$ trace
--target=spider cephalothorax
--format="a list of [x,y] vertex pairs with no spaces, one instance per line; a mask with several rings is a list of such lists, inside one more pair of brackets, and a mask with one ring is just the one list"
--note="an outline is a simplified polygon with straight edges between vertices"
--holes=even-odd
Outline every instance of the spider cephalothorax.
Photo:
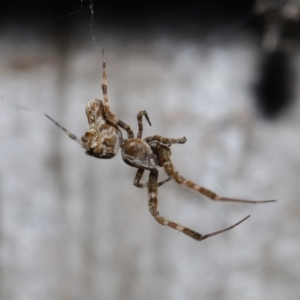
[[[172,179],[179,184],[183,185],[215,201],[226,201],[248,203],[262,203],[273,202],[277,200],[254,201],[221,197],[215,193],[191,181],[186,179],[177,172],[171,160],[171,145],[176,144],[183,144],[187,141],[185,137],[176,139],[163,137],[158,135],[150,136],[142,139],[143,131],[142,117],[144,116],[151,126],[147,111],[140,111],[137,116],[138,126],[138,133],[135,138],[131,128],[119,119],[110,111],[107,93],[106,74],[106,64],[103,50],[103,72],[102,81],[103,101],[96,99],[90,101],[86,108],[86,114],[88,118],[89,128],[85,134],[79,139],[56,121],[46,114],[45,115],[69,136],[83,147],[88,155],[98,158],[111,158],[115,156],[119,148],[121,148],[123,161],[127,164],[138,169],[133,184],[137,187],[141,188],[148,187],[148,199],[150,212],[157,222],[177,230],[199,241],[224,232],[229,230],[246,220],[249,216],[229,227],[209,234],[203,235],[191,229],[170,221],[159,215],[158,206],[158,187]],[[165,180],[158,182],[158,167],[162,167],[168,176]],[[145,170],[150,171],[148,182],[140,183]],[[120,128],[127,132],[127,139],[123,140]]]
[[125,141],[122,146],[122,157],[125,163],[133,167],[137,168],[141,167],[148,170],[156,169],[157,165],[157,159],[153,152],[152,151],[150,145],[141,139],[137,139],[133,138]]

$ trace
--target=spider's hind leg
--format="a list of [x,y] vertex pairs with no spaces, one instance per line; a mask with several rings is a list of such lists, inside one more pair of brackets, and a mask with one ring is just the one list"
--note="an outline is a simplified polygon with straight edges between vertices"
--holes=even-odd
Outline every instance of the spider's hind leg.
[[[142,177],[145,170],[146,169],[138,169],[138,170],[135,177],[133,184],[137,187],[140,188],[144,188],[148,186],[148,182],[142,183],[140,181]],[[158,183],[158,186],[160,186],[167,182],[171,180],[170,176],[169,178],[166,179]]]
[[166,147],[170,147],[173,144],[183,144],[187,141],[186,137],[176,139],[172,138],[165,138],[161,136],[157,135],[153,135],[155,136],[148,137],[144,139],[149,145],[152,145],[159,144]]
[[185,234],[198,241],[201,241],[215,235],[217,235],[232,229],[250,217],[250,216],[245,217],[245,218],[231,226],[226,228],[209,234],[203,235],[189,228],[183,226],[177,223],[170,221],[163,217],[159,215],[158,206],[158,200],[157,196],[158,192],[157,190],[158,184],[157,182],[158,178],[158,170],[151,170],[149,177],[148,188],[148,192],[149,208],[150,212],[157,222],[161,224],[169,227],[179,231]]
[[177,172],[170,158],[170,153],[169,149],[163,146],[159,146],[161,147],[158,147],[158,151],[161,163],[165,171],[169,177],[170,177],[179,184],[184,185],[193,190],[204,195],[205,196],[214,201],[240,202],[241,203],[250,203],[254,204],[261,203],[275,202],[277,200],[249,200],[239,199],[233,198],[221,197],[212,191],[201,186],[191,181],[186,179]]

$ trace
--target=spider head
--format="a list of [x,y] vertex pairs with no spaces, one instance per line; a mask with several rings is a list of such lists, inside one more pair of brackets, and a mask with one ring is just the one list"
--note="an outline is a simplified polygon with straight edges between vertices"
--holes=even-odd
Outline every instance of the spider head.
[[156,169],[157,165],[157,161],[156,157],[150,147],[146,142],[141,139],[136,138],[134,139],[130,139],[126,141],[122,144],[122,157],[125,163],[131,166],[136,168],[140,168],[150,170]]

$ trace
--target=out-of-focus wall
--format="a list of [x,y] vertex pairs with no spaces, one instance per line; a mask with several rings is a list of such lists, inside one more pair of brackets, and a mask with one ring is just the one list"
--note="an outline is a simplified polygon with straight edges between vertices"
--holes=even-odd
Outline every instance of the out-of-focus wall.
[[[186,38],[179,34],[152,29],[144,35],[94,26],[97,45],[106,49],[109,97],[112,111],[137,132],[136,114],[146,108],[153,126],[144,125],[145,136],[156,134],[168,137],[187,137],[187,144],[172,146],[173,160],[180,174],[225,196],[253,199],[279,199],[277,203],[258,205],[239,205],[228,203],[215,203],[173,182],[168,183],[159,189],[160,213],[166,217],[205,234],[226,227],[251,214],[251,218],[231,231],[201,242],[197,242],[173,230],[159,225],[148,212],[147,191],[132,186],[135,170],[124,164],[119,154],[112,160],[99,160],[86,156],[81,148],[43,116],[44,111],[80,137],[87,128],[85,105],[94,97],[102,98],[100,82],[102,69],[100,50],[93,45],[88,26],[74,26],[64,38],[49,37],[41,31],[29,30],[15,38],[8,30],[0,31],[0,94],[1,98],[0,121],[0,298],[4,300],[35,299],[183,299],[298,299],[299,292],[300,208],[298,199],[299,191],[299,103],[277,122],[270,123],[259,118],[253,106],[251,87],[257,75],[259,49],[252,37],[243,32],[225,41]],[[161,170],[161,178],[167,177]]]

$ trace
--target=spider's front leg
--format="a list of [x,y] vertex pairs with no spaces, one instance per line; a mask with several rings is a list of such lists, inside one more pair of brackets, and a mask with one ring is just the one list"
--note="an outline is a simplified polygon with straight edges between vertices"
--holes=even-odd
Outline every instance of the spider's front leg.
[[86,144],[74,134],[72,133],[48,115],[47,114],[43,114],[50,120],[58,127],[63,131],[72,139],[78,143],[79,145],[85,149],[87,149],[86,146]]
[[143,130],[142,116],[146,116],[145,117],[148,122],[150,126],[152,126],[150,120],[146,111],[144,110],[145,111],[140,111],[137,116],[138,126],[139,132],[138,130],[137,138],[141,139],[142,138]]
[[158,197],[157,199],[158,191],[158,182],[157,184],[158,176],[158,170],[151,170],[150,172],[148,186],[148,194],[149,208],[150,212],[157,222],[161,224],[169,227],[179,231],[185,234],[198,241],[201,241],[215,235],[217,235],[232,229],[250,217],[250,215],[233,225],[224,229],[210,233],[210,234],[203,235],[189,228],[183,226],[177,223],[170,221],[163,217],[159,215],[158,206]]
[[132,131],[131,127],[119,119],[111,112],[109,104],[107,83],[106,78],[107,80],[106,66],[106,62],[104,53],[104,49],[102,49],[103,70],[102,81],[102,88],[103,96],[104,108],[107,120],[111,123],[112,123],[118,126],[127,132],[128,138],[129,139],[134,137],[133,131]]
[[[183,144],[185,143],[187,139],[185,137],[177,139],[168,138],[164,138],[164,137],[157,135],[153,135],[155,136],[148,137],[143,140],[150,145],[154,143],[159,143],[169,147],[170,146],[173,144],[177,143],[179,144]],[[147,120],[149,125],[152,126],[147,111],[143,110],[144,111],[140,111],[137,116],[138,126],[139,132],[138,130],[137,138],[142,140],[143,128],[142,116],[145,116],[146,120]]]

